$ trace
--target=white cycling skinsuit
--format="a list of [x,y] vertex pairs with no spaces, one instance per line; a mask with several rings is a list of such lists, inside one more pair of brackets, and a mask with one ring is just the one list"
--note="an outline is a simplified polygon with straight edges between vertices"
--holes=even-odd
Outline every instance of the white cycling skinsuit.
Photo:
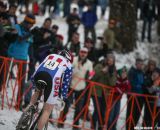
[[67,59],[60,55],[54,54],[49,54],[45,59],[39,66],[33,75],[31,79],[33,83],[34,86],[37,80],[44,80],[47,84],[47,85],[44,89],[44,102],[48,103],[49,104],[56,104],[56,102],[59,97],[59,95],[62,95],[63,99],[65,99],[67,98],[68,88],[70,85],[72,74],[72,65]]

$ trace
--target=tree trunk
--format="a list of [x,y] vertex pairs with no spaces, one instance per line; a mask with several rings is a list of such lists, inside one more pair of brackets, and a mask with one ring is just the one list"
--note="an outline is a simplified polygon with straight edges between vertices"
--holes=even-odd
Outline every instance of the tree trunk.
[[109,19],[115,19],[117,21],[117,25],[115,29],[116,39],[121,43],[123,51],[128,52],[133,51],[133,50],[136,45],[136,40],[137,36],[136,31],[136,21],[137,17],[136,6],[136,0],[111,0],[110,3],[110,15]]

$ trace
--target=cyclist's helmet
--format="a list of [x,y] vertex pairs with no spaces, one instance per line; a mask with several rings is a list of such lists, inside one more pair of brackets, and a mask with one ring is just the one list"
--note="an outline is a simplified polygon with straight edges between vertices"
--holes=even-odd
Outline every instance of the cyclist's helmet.
[[64,57],[72,63],[73,63],[73,56],[71,52],[67,50],[63,50],[58,53],[58,54]]

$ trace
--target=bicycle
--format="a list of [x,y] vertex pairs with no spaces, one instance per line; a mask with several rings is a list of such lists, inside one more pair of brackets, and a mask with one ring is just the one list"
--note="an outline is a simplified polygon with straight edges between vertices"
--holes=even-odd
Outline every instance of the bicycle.
[[[38,100],[40,101],[38,101],[33,105],[29,106],[29,108],[22,114],[16,127],[16,130],[34,130],[36,128],[37,124],[38,121],[42,113],[42,110],[44,110],[39,107],[40,103],[42,103],[42,101]],[[48,124],[48,122],[45,126],[44,130],[47,130]]]
[[[41,116],[43,109],[42,110],[43,106],[42,104],[44,104],[42,100],[40,99],[42,95],[42,90],[41,93],[39,97],[37,102],[33,105],[29,106],[28,108],[21,116],[16,127],[16,130],[35,130],[37,126],[38,121]],[[61,111],[64,109],[65,105],[64,101],[60,102],[62,103],[61,106],[62,106],[61,109],[58,108],[57,111],[58,109]],[[44,86],[44,81],[39,81],[39,83],[37,84]],[[48,123],[46,123],[44,129],[45,130],[47,130],[48,126]],[[56,109],[56,104],[55,107]]]

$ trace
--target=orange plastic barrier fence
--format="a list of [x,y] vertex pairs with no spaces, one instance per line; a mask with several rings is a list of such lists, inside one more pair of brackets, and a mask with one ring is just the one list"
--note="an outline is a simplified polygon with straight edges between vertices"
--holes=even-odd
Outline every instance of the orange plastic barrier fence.
[[[73,120],[70,124],[67,120],[67,115],[71,115],[73,111],[71,106],[67,113],[62,112],[58,120],[50,120],[54,122],[58,122],[58,124],[69,125],[73,127],[78,128],[85,130],[94,130],[92,129],[99,130],[114,130],[116,126],[118,130],[130,130],[142,128],[146,129],[149,128],[153,129],[156,124],[155,123],[158,113],[156,110],[157,97],[148,95],[132,93],[129,93],[122,95],[116,93],[113,88],[107,86],[102,84],[90,81],[85,81],[89,83],[86,87],[76,99],[73,103],[74,109],[76,109],[78,102],[86,95],[87,95],[87,99],[80,112],[76,115],[75,115]],[[96,103],[98,117],[97,121],[99,121],[99,128],[93,126],[94,124],[93,113],[90,112],[88,108],[91,106],[91,101],[94,97],[95,101],[95,105]],[[109,121],[111,117],[111,111],[114,109],[115,105],[118,101],[121,101],[121,106],[118,114],[114,117],[113,118],[111,123],[109,123]],[[149,126],[147,125],[145,120],[143,119],[144,117],[144,109],[146,109],[147,107],[148,111],[147,116],[150,115],[150,119],[151,125]],[[103,105],[101,109],[100,106],[102,100],[98,100],[99,95],[98,97],[97,90],[101,88],[104,102],[104,107]],[[77,86],[80,81],[85,79],[78,78],[80,79],[77,83],[69,93],[68,97],[69,97],[74,94],[74,90]],[[79,125],[75,125],[76,120],[81,120],[81,124],[80,122]],[[150,100],[152,100],[152,106],[150,106]],[[87,118],[89,112],[89,120],[88,122]],[[142,102],[139,101],[139,98],[142,99]],[[127,116],[127,111],[129,111],[129,113]],[[93,111],[96,111],[93,107]],[[103,113],[102,112],[103,107],[104,108]],[[99,88],[95,87],[98,86]],[[137,115],[133,115],[136,114],[137,112]],[[144,106],[145,103],[145,108]],[[113,126],[116,125],[115,127]]]
[[[24,85],[22,88],[22,82],[25,82],[26,75],[28,72],[27,70],[23,70],[23,66],[28,64],[27,62],[19,60],[16,60],[12,58],[2,57],[0,55],[0,69],[1,85],[0,83],[1,91],[1,109],[5,108],[4,107],[4,105],[7,105],[9,109],[13,107],[15,107],[18,111],[19,106],[22,101],[23,96],[27,94],[27,93],[31,87],[31,86],[26,90],[24,92]],[[17,65],[17,69],[14,69],[13,71],[13,66]],[[12,75],[13,72],[16,76],[17,77],[13,77],[13,73]],[[8,104],[5,104],[6,102]]]
[[[113,88],[105,85],[87,80],[86,81],[87,86],[84,90],[79,92],[75,91],[77,86],[83,79],[77,77],[79,80],[72,88],[69,92],[68,99],[76,99],[72,101],[69,101],[66,105],[68,108],[68,110],[60,113],[59,117],[56,119],[50,119],[51,122],[55,122],[59,125],[65,125],[70,127],[79,128],[85,130],[94,130],[92,129],[99,130],[111,130],[117,127],[117,129],[128,130],[138,129],[139,125],[141,127],[148,128],[146,127],[152,128],[156,125],[156,121],[160,112],[156,110],[157,97],[148,95],[132,93],[129,93],[121,95],[116,93]],[[22,73],[22,68],[23,64],[27,64],[26,62],[3,57],[0,57],[1,62],[0,67],[0,73],[3,74],[3,78],[1,94],[1,109],[3,109],[5,105],[9,107],[9,109],[16,106],[17,111],[24,95],[26,95],[32,86],[31,86],[25,91],[21,94],[22,85],[21,85],[28,71]],[[11,75],[7,76],[10,71],[10,67],[11,61],[17,65],[17,76],[14,82],[11,82],[9,86],[11,89],[11,96],[9,99],[8,88],[8,84],[7,80],[9,81],[13,80]],[[121,103],[119,113],[115,114],[117,109],[116,108],[117,103]],[[67,115],[73,115],[73,118],[69,122]],[[99,128],[95,128],[95,118],[96,120]],[[96,110],[97,118],[94,117],[95,112]],[[149,116],[151,120],[145,120]],[[16,90],[18,91],[16,95]],[[72,97],[75,96],[75,98]],[[146,112],[147,110],[147,116]]]

